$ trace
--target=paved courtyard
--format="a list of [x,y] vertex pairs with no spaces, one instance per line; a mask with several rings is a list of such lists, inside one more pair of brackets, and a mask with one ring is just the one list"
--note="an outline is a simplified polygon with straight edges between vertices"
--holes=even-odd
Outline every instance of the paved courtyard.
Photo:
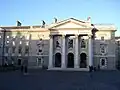
[[27,76],[21,74],[20,71],[10,72],[8,72],[0,73],[0,90],[120,90],[120,72],[118,71],[104,71],[94,72],[90,74],[89,72],[80,72],[64,71],[43,71],[36,69],[34,70],[29,70],[29,75],[25,75]]

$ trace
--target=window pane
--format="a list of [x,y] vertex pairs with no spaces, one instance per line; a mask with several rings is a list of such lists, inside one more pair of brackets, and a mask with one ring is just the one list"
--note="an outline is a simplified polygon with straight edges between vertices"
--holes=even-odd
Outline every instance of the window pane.
[[23,47],[19,46],[18,53],[21,54],[22,52],[22,48]]

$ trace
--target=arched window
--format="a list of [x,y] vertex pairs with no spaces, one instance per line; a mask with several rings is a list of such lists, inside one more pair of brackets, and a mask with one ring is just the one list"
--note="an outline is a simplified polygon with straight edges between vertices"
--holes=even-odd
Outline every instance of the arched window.
[[86,48],[86,44],[84,39],[82,39],[81,42],[81,48]]

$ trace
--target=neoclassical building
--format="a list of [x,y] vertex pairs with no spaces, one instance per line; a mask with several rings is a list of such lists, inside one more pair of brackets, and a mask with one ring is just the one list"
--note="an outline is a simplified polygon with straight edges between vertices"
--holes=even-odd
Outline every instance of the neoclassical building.
[[18,26],[1,26],[0,33],[0,46],[1,44],[0,51],[0,59],[1,64],[8,63],[8,64],[13,63],[19,65],[21,64],[23,60],[28,60],[29,64],[29,67],[33,67],[35,66],[40,67],[44,66],[48,67],[48,70],[86,70],[86,72],[89,68],[89,66],[95,66],[97,67],[99,65],[101,69],[114,70],[116,69],[116,52],[115,35],[115,31],[117,30],[115,26],[111,24],[93,24],[91,21],[90,17],[86,20],[80,20],[73,18],[71,18],[64,20],[59,21],[55,18],[54,22],[49,25],[47,25],[44,20],[42,24],[43,25],[31,26],[22,26],[20,22],[18,20],[17,25]]

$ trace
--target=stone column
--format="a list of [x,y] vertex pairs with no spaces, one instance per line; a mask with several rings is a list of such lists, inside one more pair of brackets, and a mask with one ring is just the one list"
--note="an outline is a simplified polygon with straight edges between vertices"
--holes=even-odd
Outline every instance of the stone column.
[[78,59],[79,61],[78,56],[78,36],[80,35],[75,35],[76,39],[75,37],[75,55],[74,64],[74,68],[79,68],[79,63]]
[[93,45],[92,40],[93,42],[92,37],[93,36],[89,35],[89,43],[88,47],[89,55],[88,54],[89,58],[89,66],[93,66],[93,48],[92,45],[93,47],[92,43]]
[[65,48],[66,50],[65,45],[65,35],[62,35],[62,68],[66,68],[66,64],[65,61],[66,63],[65,58]]
[[50,35],[49,46],[49,63],[48,68],[52,68],[53,66],[53,37],[54,36]]

